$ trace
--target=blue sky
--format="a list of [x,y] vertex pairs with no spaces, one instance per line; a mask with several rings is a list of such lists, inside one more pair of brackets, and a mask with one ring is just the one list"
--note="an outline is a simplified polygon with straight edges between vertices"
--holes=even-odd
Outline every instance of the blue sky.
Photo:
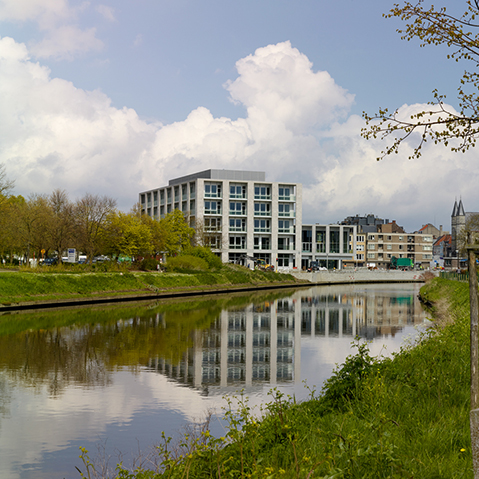
[[378,163],[375,159],[385,144],[360,139],[361,111],[376,112],[378,107],[403,107],[404,112],[414,112],[430,99],[433,88],[447,94],[447,100],[455,107],[455,93],[463,66],[446,60],[446,48],[419,48],[419,41],[404,42],[396,32],[401,21],[382,17],[394,4],[383,0],[240,1],[140,0],[93,1],[53,0],[0,0],[0,163],[5,163],[8,175],[16,181],[15,194],[49,193],[56,188],[66,189],[73,200],[86,192],[111,195],[125,211],[137,201],[138,192],[166,184],[168,179],[208,168],[264,170],[269,181],[302,181],[304,190],[303,217],[306,222],[336,222],[349,215],[373,213],[396,221],[412,231],[429,222],[448,228],[454,199],[461,196],[467,211],[476,211],[479,196],[476,153],[454,154],[442,147],[426,146],[422,160],[408,162],[408,144],[401,154]]

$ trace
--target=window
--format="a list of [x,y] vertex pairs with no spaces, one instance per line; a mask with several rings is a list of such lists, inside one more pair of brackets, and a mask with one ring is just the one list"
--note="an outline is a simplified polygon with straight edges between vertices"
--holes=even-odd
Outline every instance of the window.
[[271,187],[266,185],[261,186],[259,185],[255,185],[254,189],[255,199],[271,199]]
[[329,252],[332,253],[339,253],[340,251],[340,232],[336,230],[330,230],[330,247]]
[[254,219],[254,231],[257,232],[270,232],[270,220],[262,219]]
[[279,200],[290,200],[293,188],[289,186],[279,186],[278,190]]
[[388,235],[387,238],[388,241],[391,241],[392,240],[392,236]]
[[229,248],[232,249],[246,249],[246,237],[244,236],[230,236],[229,239]]
[[213,218],[205,217],[204,222],[204,227],[205,231],[212,232],[221,231],[221,218]]
[[360,244],[362,245],[357,245],[356,248],[357,251],[364,251],[364,245]]
[[254,249],[264,250],[268,250],[271,249],[271,242],[269,237],[255,237],[254,240]]
[[244,219],[234,218],[230,218],[229,223],[229,230],[232,231],[238,231],[245,232],[246,230],[246,220]]
[[230,184],[230,198],[246,198],[246,185],[236,184]]
[[279,216],[293,216],[291,215],[290,214],[290,210],[292,213],[292,205],[288,204],[279,204],[278,206],[278,210]]
[[205,197],[208,198],[220,198],[221,196],[221,185],[219,184],[210,183],[206,183],[204,184],[205,192]]
[[368,235],[368,241],[374,241],[375,239],[375,235]]
[[392,250],[392,245],[390,244],[387,245],[387,250]]
[[289,220],[279,220],[278,223],[278,232],[281,233],[287,233],[291,232],[291,221]]
[[373,253],[368,253],[367,256],[368,259],[373,259],[375,258],[375,254]]
[[368,250],[374,250],[375,248],[375,244],[368,244],[367,247]]
[[242,202],[231,202],[230,200],[230,209],[229,214],[232,215],[246,215],[246,203]]
[[326,252],[326,235],[324,231],[317,231],[316,236],[316,250],[318,253],[322,253]]
[[214,201],[205,201],[205,205],[204,214],[221,214],[221,211],[220,202]]
[[254,203],[254,215],[257,216],[271,216],[271,205],[268,203]]

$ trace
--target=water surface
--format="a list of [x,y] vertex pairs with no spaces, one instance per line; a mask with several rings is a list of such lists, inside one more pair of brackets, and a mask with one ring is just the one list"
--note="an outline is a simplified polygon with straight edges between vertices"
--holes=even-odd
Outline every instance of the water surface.
[[313,389],[319,390],[334,368],[353,352],[351,344],[356,336],[369,341],[372,354],[388,355],[400,348],[406,338],[415,338],[417,326],[427,321],[417,299],[418,287],[411,284],[330,286],[253,295],[195,299],[178,302],[144,303],[134,305],[0,315],[0,478],[79,478],[75,466],[82,468],[78,446],[85,446],[94,457],[105,453],[113,466],[122,458],[126,464],[142,450],[147,451],[160,441],[161,431],[176,438],[185,425],[203,420],[208,411],[212,414],[213,433],[221,434],[224,426],[218,420],[225,405],[224,396],[244,391],[253,407],[269,399],[268,393],[273,387],[300,400],[307,398]]

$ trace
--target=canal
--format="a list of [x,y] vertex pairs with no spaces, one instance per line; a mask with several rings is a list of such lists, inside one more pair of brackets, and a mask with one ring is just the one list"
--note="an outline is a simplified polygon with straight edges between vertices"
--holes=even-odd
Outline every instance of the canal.
[[308,398],[312,390],[319,390],[336,365],[354,352],[354,337],[369,341],[372,355],[390,355],[408,341],[412,341],[428,322],[417,298],[419,284],[359,285],[355,284],[253,294],[195,298],[178,302],[158,302],[0,315],[0,477],[19,479],[80,478],[75,466],[85,470],[79,458],[79,446],[89,449],[91,457],[114,468],[116,463],[131,464],[134,458],[147,457],[161,440],[161,431],[177,440],[180,434],[209,415],[213,434],[223,435],[224,424],[220,419],[226,403],[225,396],[246,394],[252,407],[269,400],[268,392],[273,388],[299,400]]

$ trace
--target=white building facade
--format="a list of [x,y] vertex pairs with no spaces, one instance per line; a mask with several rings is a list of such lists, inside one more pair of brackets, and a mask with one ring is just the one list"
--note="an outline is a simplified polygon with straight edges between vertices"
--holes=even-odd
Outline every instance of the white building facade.
[[160,219],[175,209],[182,211],[196,231],[199,242],[211,247],[221,258],[223,262],[234,262],[252,266],[252,258],[264,260],[277,268],[292,268],[301,266],[302,185],[298,183],[278,182],[266,182],[264,172],[211,169],[171,180],[167,186],[140,193],[139,198],[142,212],[156,219]]

